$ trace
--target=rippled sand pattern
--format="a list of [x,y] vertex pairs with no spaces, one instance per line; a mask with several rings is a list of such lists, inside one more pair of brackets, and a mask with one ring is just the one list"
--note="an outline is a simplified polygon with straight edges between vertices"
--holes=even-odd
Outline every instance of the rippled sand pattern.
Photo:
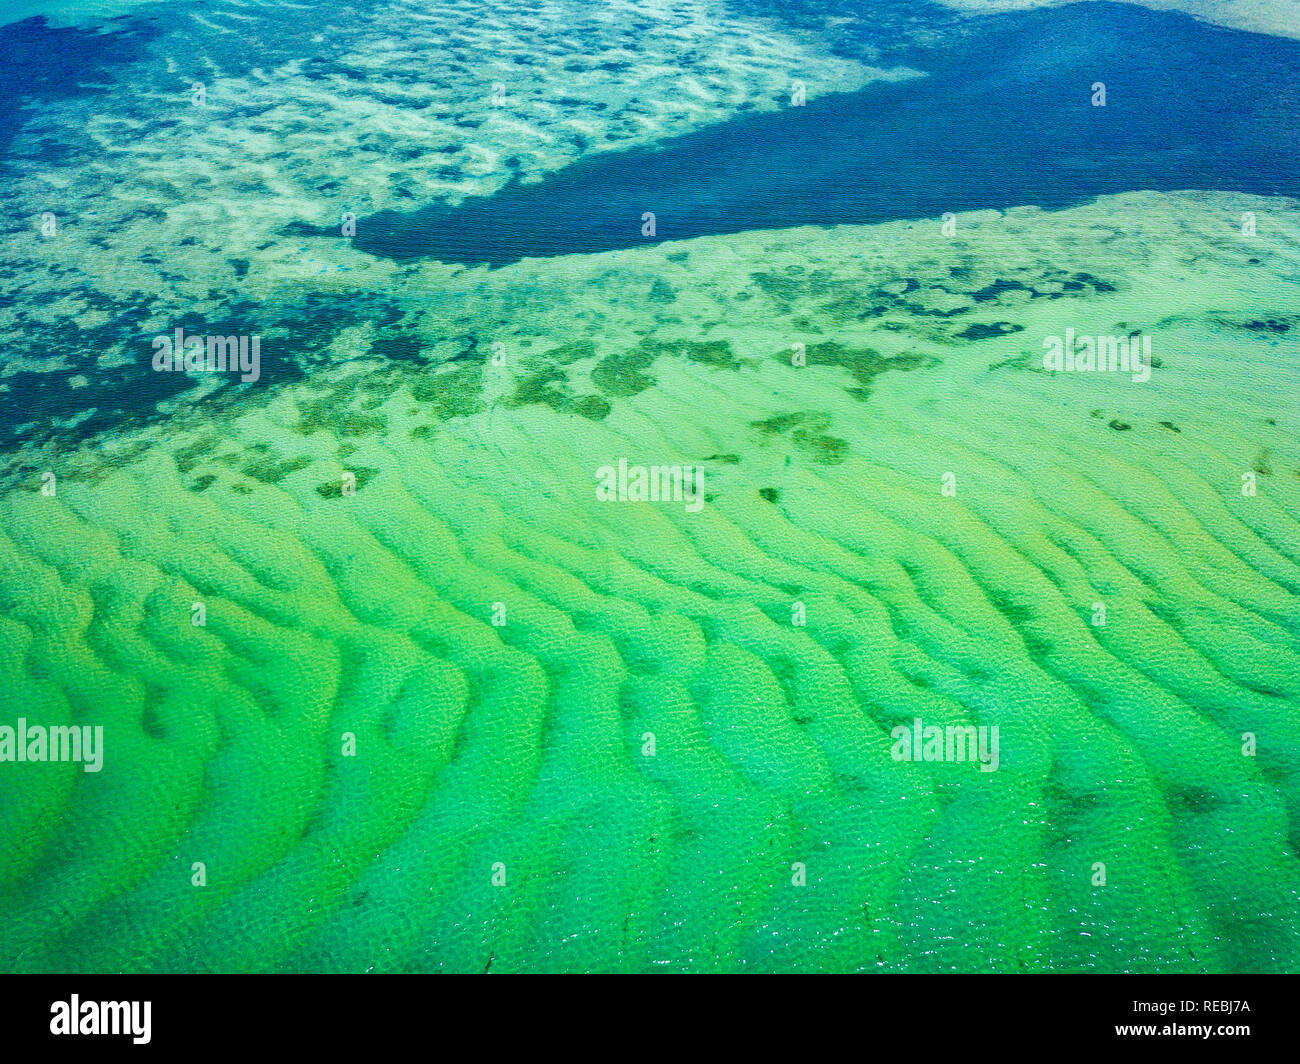
[[[0,970],[744,970],[1295,971],[1300,928],[1300,383],[1297,379],[1300,213],[1293,202],[1136,194],[1057,214],[1028,210],[963,218],[953,239],[935,221],[749,234],[481,271],[422,264],[392,277],[411,356],[396,360],[362,320],[333,335],[330,366],[215,411],[202,405],[74,451],[28,452],[0,506],[0,663],[6,708],[38,721],[104,724],[106,766],[0,765]],[[1157,332],[1152,380],[1045,373],[1041,340],[1063,330]],[[999,726],[1000,768],[895,761],[889,731],[914,720]],[[707,504],[598,502],[595,470],[618,462],[703,465]],[[450,343],[455,314],[478,323],[473,342]],[[1236,235],[1245,209],[1259,211],[1259,236]],[[40,494],[44,470],[58,473],[57,495]]]

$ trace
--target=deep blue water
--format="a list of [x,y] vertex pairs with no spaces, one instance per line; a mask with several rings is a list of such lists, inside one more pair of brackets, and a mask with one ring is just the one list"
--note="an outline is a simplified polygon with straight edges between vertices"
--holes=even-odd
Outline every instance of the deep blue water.
[[[591,156],[530,187],[513,182],[497,193],[452,207],[439,202],[411,212],[384,211],[359,221],[356,245],[376,255],[502,265],[526,257],[602,251],[640,245],[642,212],[655,212],[659,241],[808,224],[864,223],[1027,204],[1056,208],[1127,190],[1203,189],[1291,195],[1300,193],[1300,42],[1219,28],[1179,15],[1120,4],[1092,3],[964,20],[958,37],[900,48],[897,40],[879,40],[877,53],[924,71],[928,76],[820,99],[773,113],[743,117],[644,149]],[[1091,86],[1099,80],[1106,85],[1107,106],[1093,107]]]

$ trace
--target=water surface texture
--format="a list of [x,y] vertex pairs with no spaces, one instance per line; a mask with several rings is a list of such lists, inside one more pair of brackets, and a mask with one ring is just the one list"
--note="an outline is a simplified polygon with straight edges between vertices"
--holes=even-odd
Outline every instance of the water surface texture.
[[[1296,198],[1298,47],[1282,2],[996,3],[571,0],[160,0],[136,4],[24,3],[0,33],[0,746],[0,972],[1296,972],[1300,964],[1300,207]],[[257,356],[255,372],[158,360],[180,332]],[[72,727],[95,745],[54,759],[44,736]],[[1065,339],[1105,368],[1044,361]],[[1105,369],[1120,342],[1143,360]]]
[[[1059,209],[1109,192],[1195,188],[1292,195],[1300,191],[1300,98],[1297,94],[1300,42],[1213,27],[1181,16],[1118,4],[1088,4],[985,18],[978,31],[964,34],[959,47],[914,47],[899,59],[925,74],[713,126],[651,147],[592,156],[532,185],[515,180],[492,196],[450,206],[438,203],[413,212],[382,212],[360,223],[357,246],[376,254],[500,265],[527,256],[552,256],[631,247],[642,241],[641,214],[655,213],[657,239],[677,240],[763,228],[872,222],[1026,204]],[[1086,106],[1103,72],[1107,106]]]

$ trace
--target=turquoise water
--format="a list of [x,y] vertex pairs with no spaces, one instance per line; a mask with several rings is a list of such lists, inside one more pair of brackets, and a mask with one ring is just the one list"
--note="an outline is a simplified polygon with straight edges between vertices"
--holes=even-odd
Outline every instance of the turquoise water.
[[[1214,27],[1177,15],[1114,2],[987,17],[953,40],[904,46],[893,23],[856,35],[857,48],[887,50],[892,60],[923,74],[720,124],[645,148],[596,155],[531,185],[514,181],[493,196],[367,217],[358,225],[357,246],[376,254],[500,265],[520,258],[629,248],[642,242],[642,214],[655,212],[657,239],[683,240],[703,235],[817,224],[866,223],[1027,204],[1057,209],[1113,192],[1194,188],[1292,196],[1299,192],[1300,108],[1296,93],[1300,42]],[[1096,82],[1105,84],[1106,106],[1093,106]]]
[[[1300,211],[1294,192],[1296,42],[1133,5],[1083,4],[980,17],[929,4],[620,3],[214,1],[139,5],[122,18],[16,22],[0,29],[0,407],[0,971],[462,971],[1295,972],[1300,955]],[[255,373],[158,364],[177,331],[259,354]],[[1151,353],[1135,370],[1043,364],[1064,337]],[[95,764],[48,756],[58,728],[97,738]]]

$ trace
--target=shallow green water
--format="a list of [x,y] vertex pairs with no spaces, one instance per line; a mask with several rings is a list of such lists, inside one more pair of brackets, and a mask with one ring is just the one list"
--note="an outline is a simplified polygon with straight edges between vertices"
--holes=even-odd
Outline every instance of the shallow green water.
[[[313,8],[275,41],[234,49],[225,32],[277,24],[275,4],[174,10],[112,46],[140,52],[116,94],[46,96],[17,129],[10,151],[25,179],[0,181],[7,214],[35,221],[4,234],[3,494],[0,498],[0,971],[1295,971],[1300,950],[1300,395],[1296,201],[1230,192],[1129,192],[1057,212],[1022,207],[862,226],[770,229],[473,269],[433,260],[399,264],[316,234],[321,219],[499,188],[511,157],[540,174],[633,134],[650,142],[735,115],[746,98],[777,108],[793,60],[820,93],[854,88],[880,75],[815,36],[734,8],[690,4],[633,33],[566,4],[469,21],[413,2],[352,20]],[[185,333],[260,336],[259,380],[155,372],[153,339]],[[1152,338],[1150,373],[1046,371],[1044,342],[1065,334]],[[102,727],[102,767],[4,759],[5,732],[24,727]],[[899,739],[916,723],[997,736],[997,762],[899,759]],[[637,501],[626,472],[609,500],[602,469],[679,473],[665,500]],[[493,115],[488,53],[519,72],[508,93],[555,105]],[[422,85],[394,42],[416,53],[454,38],[465,54]],[[202,111],[167,46],[184,27],[210,91]],[[564,18],[584,33],[583,61],[552,34]],[[321,64],[285,55],[320,35]]]

